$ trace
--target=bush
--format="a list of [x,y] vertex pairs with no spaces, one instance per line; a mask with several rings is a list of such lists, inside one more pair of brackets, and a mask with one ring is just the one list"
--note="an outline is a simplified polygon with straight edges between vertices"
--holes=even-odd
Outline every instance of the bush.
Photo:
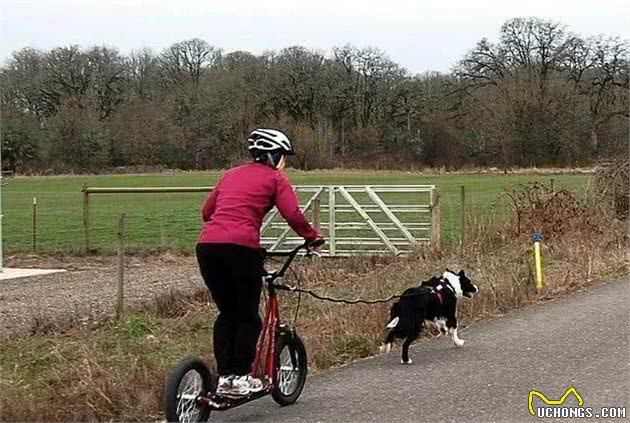
[[618,159],[614,161],[601,164],[597,169],[595,181],[595,188],[597,199],[601,204],[602,207],[611,209],[619,219],[627,219],[629,215],[630,185],[629,186],[630,171],[630,161],[627,159]]

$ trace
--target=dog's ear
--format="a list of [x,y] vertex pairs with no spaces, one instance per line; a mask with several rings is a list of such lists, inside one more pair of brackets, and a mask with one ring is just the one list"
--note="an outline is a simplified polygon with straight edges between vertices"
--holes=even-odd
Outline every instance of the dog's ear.
[[436,278],[437,279],[436,277],[432,275],[430,279],[421,283],[422,286],[426,286],[430,285],[435,282]]
[[445,272],[455,273],[453,272],[448,268],[444,269],[447,271]]
[[462,277],[465,276],[465,273],[463,269],[461,270],[460,271],[458,275]]

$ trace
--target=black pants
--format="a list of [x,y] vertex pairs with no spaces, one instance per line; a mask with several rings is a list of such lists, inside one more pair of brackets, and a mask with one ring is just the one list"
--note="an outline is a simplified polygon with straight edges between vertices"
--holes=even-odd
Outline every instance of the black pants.
[[259,305],[262,286],[262,258],[260,250],[233,244],[219,244],[201,243],[196,246],[197,257],[201,273],[219,310],[219,315],[214,325],[213,341],[215,358],[219,375],[249,375],[255,355],[256,345],[262,326],[259,314]]

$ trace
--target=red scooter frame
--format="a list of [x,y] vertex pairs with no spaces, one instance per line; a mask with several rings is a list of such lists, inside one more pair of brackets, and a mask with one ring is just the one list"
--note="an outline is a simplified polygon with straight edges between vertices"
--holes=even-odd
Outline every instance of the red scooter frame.
[[[251,375],[264,380],[263,377],[273,384],[274,366],[276,331],[278,331],[279,311],[278,302],[275,292],[275,288],[272,284],[272,282],[268,282],[269,293],[262,330],[257,345],[255,360],[252,366]],[[261,376],[258,371],[263,351],[265,340],[267,340],[267,351],[265,357],[265,363],[263,375]]]

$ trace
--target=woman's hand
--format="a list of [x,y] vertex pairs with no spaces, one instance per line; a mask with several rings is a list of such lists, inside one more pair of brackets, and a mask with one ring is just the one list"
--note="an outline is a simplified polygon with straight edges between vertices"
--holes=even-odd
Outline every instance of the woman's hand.
[[319,253],[321,249],[325,242],[325,238],[314,238],[312,239],[308,239],[306,240],[307,244],[307,248],[309,252],[312,252]]

